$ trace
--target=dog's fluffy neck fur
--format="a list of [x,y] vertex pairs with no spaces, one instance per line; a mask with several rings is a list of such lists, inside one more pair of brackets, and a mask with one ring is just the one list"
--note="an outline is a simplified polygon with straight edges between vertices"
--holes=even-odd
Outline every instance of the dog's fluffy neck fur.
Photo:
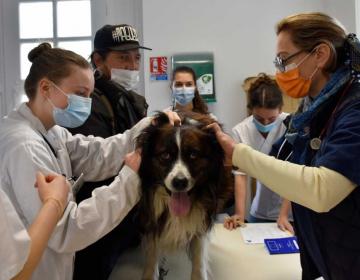
[[206,220],[206,212],[200,203],[195,202],[192,206],[190,211],[186,217],[172,216],[168,208],[168,204],[170,197],[164,187],[158,187],[155,193],[153,203],[155,220],[158,220],[163,213],[167,211],[171,218],[167,220],[159,236],[157,236],[159,245],[163,248],[170,251],[185,247],[188,245],[189,240],[190,240],[197,236],[201,236],[205,234],[207,230]]

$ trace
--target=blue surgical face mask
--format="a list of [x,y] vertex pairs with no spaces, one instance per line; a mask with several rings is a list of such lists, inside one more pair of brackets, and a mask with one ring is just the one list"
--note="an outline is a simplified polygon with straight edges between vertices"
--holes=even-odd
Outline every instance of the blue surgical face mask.
[[257,120],[253,117],[253,122],[257,130],[262,133],[269,133],[276,125],[276,120],[273,122],[269,124],[265,125],[264,125]]
[[82,125],[86,121],[89,116],[91,112],[91,107],[92,99],[90,98],[79,96],[75,94],[67,94],[57,86],[54,84],[57,89],[68,98],[68,106],[64,109],[58,108],[52,103],[50,99],[49,100],[53,107],[54,107],[53,112],[53,117],[56,124],[63,127],[72,128],[78,127]]
[[195,87],[172,87],[172,92],[173,98],[175,102],[180,104],[180,105],[184,106],[190,103],[194,99],[195,93]]

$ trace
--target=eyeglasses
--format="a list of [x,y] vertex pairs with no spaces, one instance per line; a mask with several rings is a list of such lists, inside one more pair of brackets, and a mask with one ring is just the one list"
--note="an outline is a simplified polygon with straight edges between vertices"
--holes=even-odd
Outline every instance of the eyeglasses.
[[303,50],[299,50],[301,51],[295,52],[296,53],[290,55],[286,58],[283,58],[280,56],[279,55],[275,57],[275,60],[273,62],[275,67],[281,72],[285,72],[287,63],[290,59],[295,57],[301,53],[303,52]]

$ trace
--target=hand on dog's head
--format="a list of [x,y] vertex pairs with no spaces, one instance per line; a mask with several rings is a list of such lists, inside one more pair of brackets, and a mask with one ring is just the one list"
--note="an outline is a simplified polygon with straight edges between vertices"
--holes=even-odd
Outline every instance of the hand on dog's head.
[[143,148],[146,143],[150,139],[146,138],[151,134],[154,135],[154,130],[159,129],[170,126],[176,126],[174,127],[183,126],[190,126],[195,127],[201,130],[206,134],[209,135],[212,141],[217,142],[214,130],[207,129],[207,126],[215,122],[222,128],[222,124],[218,123],[218,122],[208,115],[198,113],[189,111],[185,112],[181,111],[176,111],[180,118],[180,123],[176,123],[172,124],[167,114],[161,111],[157,111],[151,123],[148,127],[144,129],[141,135],[137,138],[136,143],[136,148]]

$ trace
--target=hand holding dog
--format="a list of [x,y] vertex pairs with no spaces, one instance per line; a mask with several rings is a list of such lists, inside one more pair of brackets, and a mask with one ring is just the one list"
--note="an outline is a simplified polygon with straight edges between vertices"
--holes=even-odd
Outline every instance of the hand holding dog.
[[235,145],[236,144],[234,140],[227,134],[223,132],[218,123],[215,122],[207,126],[206,129],[210,129],[214,131],[217,139],[224,151],[227,159],[230,159],[230,163],[231,161]]
[[141,151],[140,149],[136,149],[136,150],[132,152],[127,154],[125,157],[124,161],[125,165],[129,166],[131,169],[137,173],[140,167],[141,161]]
[[176,112],[172,111],[164,111],[164,112],[168,117],[171,124],[171,125],[176,126],[180,126],[181,124],[181,120],[179,116]]

